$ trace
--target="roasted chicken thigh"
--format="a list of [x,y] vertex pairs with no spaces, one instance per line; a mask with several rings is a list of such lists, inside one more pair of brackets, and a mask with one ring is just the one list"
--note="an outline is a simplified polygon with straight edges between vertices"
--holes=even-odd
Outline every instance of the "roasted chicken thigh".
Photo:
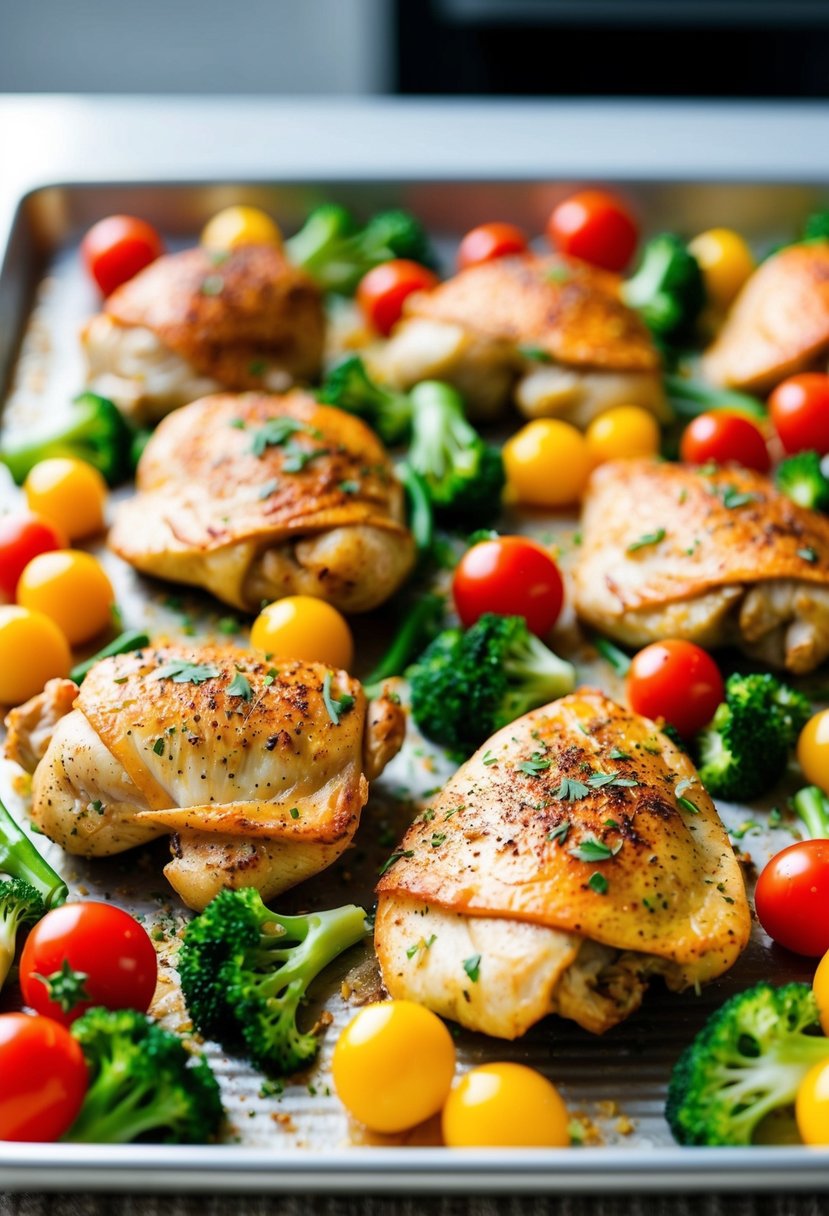
[[330,865],[351,842],[368,795],[368,785],[401,746],[406,722],[398,705],[383,697],[368,705],[360,684],[345,673],[311,663],[267,661],[232,647],[187,648],[169,644],[104,660],[94,667],[79,689],[69,681],[50,681],[43,694],[8,715],[6,753],[33,771],[32,817],[43,832],[69,852],[88,857],[107,856],[169,834],[173,859],[165,868],[166,877],[187,905],[200,910],[222,887],[256,886],[266,900]]
[[403,582],[414,562],[414,543],[403,522],[403,495],[386,452],[372,431],[356,418],[295,391],[283,397],[260,394],[218,395],[190,404],[163,421],[147,445],[137,471],[137,495],[120,507],[109,540],[114,551],[144,573],[203,587],[233,606],[255,612],[262,602],[298,592],[326,599],[345,612],[367,611],[383,603]]
[[379,375],[403,388],[426,378],[451,381],[464,396],[472,416],[495,415],[513,396],[520,410],[529,417],[560,416],[582,426],[612,406],[633,401],[661,416],[664,410],[659,357],[644,323],[619,299],[618,278],[577,261],[525,256],[499,259],[468,268],[430,292],[411,295],[404,305],[404,317],[372,367]]
[[100,313],[87,323],[80,338],[86,354],[88,387],[115,402],[124,414],[139,424],[153,423],[170,411],[207,394],[222,389],[284,391],[296,382],[312,382],[320,371],[324,339],[324,313],[320,294],[314,283],[275,247],[250,245],[219,255],[200,247],[161,257],[110,295]]
[[581,544],[574,573],[575,610],[583,620],[624,643],[637,647],[665,637],[683,637],[707,647],[736,644],[752,656],[799,674],[814,670],[829,654],[829,518],[796,505],[761,475],[737,466],[708,469],[676,464],[631,460],[605,464],[593,473],[584,502]]
[[750,938],[750,916],[742,876],[725,830],[687,755],[651,722],[620,707],[598,692],[584,689],[529,714],[498,732],[461,767],[429,809],[415,820],[378,885],[375,943],[386,988],[393,997],[413,999],[475,1030],[511,1040],[552,1011],[598,1034],[612,1027],[638,1007],[652,975],[661,975],[670,989],[679,990],[716,978],[734,963]]

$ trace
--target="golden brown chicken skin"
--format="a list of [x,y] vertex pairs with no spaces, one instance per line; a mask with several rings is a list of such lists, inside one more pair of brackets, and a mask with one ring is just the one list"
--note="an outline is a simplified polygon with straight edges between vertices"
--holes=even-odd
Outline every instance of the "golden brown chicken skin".
[[154,422],[171,410],[218,389],[284,391],[296,382],[311,382],[320,375],[325,329],[322,299],[316,285],[275,247],[250,245],[221,254],[200,247],[161,257],[110,295],[101,313],[89,322],[82,333],[90,387],[114,400],[121,410],[138,422]]
[[414,544],[403,521],[403,495],[387,454],[374,433],[357,418],[296,392],[280,397],[261,394],[218,395],[195,402],[164,420],[148,443],[137,470],[137,495],[119,508],[109,541],[114,551],[144,573],[203,587],[233,606],[256,612],[262,601],[300,592],[327,600],[346,612],[368,611],[386,600],[404,581],[414,562]]
[[462,271],[432,291],[408,297],[403,316],[378,364],[383,373],[403,386],[433,375],[454,382],[466,398],[471,413],[494,414],[512,395],[523,412],[530,416],[561,414],[582,425],[603,410],[630,399],[660,414],[664,407],[659,373],[660,359],[644,323],[619,298],[619,279],[584,263],[549,257],[522,256],[497,259]]
[[607,463],[592,474],[583,506],[582,539],[574,572],[574,602],[577,613],[586,622],[633,647],[666,637],[682,637],[706,646],[739,645],[751,655],[801,674],[816,668],[829,654],[829,519],[798,506],[757,473],[735,466],[710,470],[676,464],[633,460]]
[[789,375],[814,368],[825,372],[829,355],[829,241],[790,246],[769,258],[755,271],[740,293],[718,337],[705,356],[704,367],[707,376],[716,383],[763,394]]
[[375,942],[385,985],[393,997],[411,997],[475,1030],[514,1039],[547,1013],[556,1012],[599,1034],[637,1008],[651,975],[659,974],[674,991],[715,978],[733,964],[749,940],[750,915],[741,873],[724,828],[689,759],[653,723],[618,706],[598,691],[583,689],[519,719],[493,736],[455,775],[429,809],[413,823],[379,882]]
[[[384,697],[368,705],[360,684],[345,673],[312,663],[268,661],[233,647],[188,648],[171,644],[101,661],[86,678],[67,707],[63,680],[8,716],[7,756],[34,760],[32,816],[40,828],[69,852],[88,857],[107,856],[171,833],[173,858],[164,871],[187,906],[200,909],[224,886],[253,885],[268,899],[330,865],[351,842],[368,795],[368,784],[400,748],[406,724],[400,707]],[[27,739],[49,715],[58,700],[66,706],[39,758]]]

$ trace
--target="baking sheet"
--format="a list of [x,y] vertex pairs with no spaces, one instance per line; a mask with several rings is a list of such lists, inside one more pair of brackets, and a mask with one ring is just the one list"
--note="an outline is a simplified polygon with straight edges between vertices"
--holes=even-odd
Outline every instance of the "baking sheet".
[[[309,1018],[325,1010],[333,1018],[314,1067],[275,1093],[256,1072],[208,1044],[207,1049],[223,1089],[229,1119],[226,1145],[208,1148],[0,1146],[0,1182],[7,1187],[130,1186],[248,1189],[446,1189],[515,1190],[693,1189],[780,1185],[810,1187],[829,1182],[829,1154],[801,1149],[677,1150],[662,1116],[665,1086],[672,1062],[711,1010],[729,995],[762,978],[809,980],[812,967],[773,947],[757,927],[750,948],[729,975],[695,995],[672,996],[655,984],[638,1014],[599,1040],[566,1021],[550,1018],[513,1045],[461,1031],[456,1036],[460,1068],[498,1058],[528,1063],[554,1079],[582,1128],[586,1147],[552,1153],[464,1153],[435,1149],[436,1128],[428,1125],[403,1138],[374,1137],[350,1123],[330,1089],[329,1060],[338,1030],[355,1012],[355,1002],[374,991],[370,947],[359,947],[330,969],[314,993]],[[491,214],[505,214],[537,229],[559,187],[527,185],[391,184],[318,189],[246,187],[55,188],[29,200],[20,212],[0,291],[20,302],[14,318],[22,340],[3,414],[5,427],[29,431],[61,411],[83,382],[76,328],[98,303],[77,259],[76,235],[92,219],[118,209],[143,214],[180,240],[227,201],[255,201],[274,210],[290,231],[315,197],[336,197],[363,210],[398,202],[411,206],[443,236]],[[370,907],[375,876],[425,795],[453,771],[440,752],[412,733],[404,750],[375,784],[354,845],[337,865],[279,901],[291,911],[356,900]],[[154,1011],[178,1030],[188,1025],[171,966],[187,914],[162,879],[167,845],[163,842],[104,862],[67,858],[52,844],[45,851],[79,897],[110,899],[143,918],[159,949],[162,973]],[[819,187],[781,186],[765,189],[697,185],[642,188],[637,196],[653,228],[729,223],[768,243],[785,236],[825,194]],[[143,578],[102,550],[126,625],[176,635],[244,641],[245,621],[205,596]],[[763,812],[724,805],[720,808],[741,849],[759,863],[793,838],[788,827],[769,834]],[[523,530],[558,546],[565,570],[578,542],[576,518],[546,514],[504,517],[502,530]],[[570,617],[565,619],[557,646],[576,660],[580,677],[617,691],[611,670],[591,655]],[[388,611],[354,621],[360,670],[368,669],[389,630]],[[25,812],[25,784],[12,765],[2,767],[0,785],[13,811]],[[8,364],[15,329],[6,329],[0,355]],[[12,487],[0,484],[0,501],[14,501]],[[1,999],[4,1009],[14,1005],[11,991]]]

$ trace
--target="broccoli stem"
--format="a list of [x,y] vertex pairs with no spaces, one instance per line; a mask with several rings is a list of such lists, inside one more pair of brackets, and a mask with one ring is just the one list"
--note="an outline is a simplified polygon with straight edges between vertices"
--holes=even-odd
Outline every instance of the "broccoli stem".
[[[265,997],[275,996],[293,983],[299,981],[303,993],[316,976],[345,950],[361,941],[366,935],[366,912],[355,904],[341,907],[303,916],[273,916],[272,924],[281,926],[285,932],[281,935],[263,935],[261,959],[263,966],[271,968],[277,963],[282,964],[264,978],[260,990]],[[283,940],[291,943],[282,947]]]
[[186,1112],[183,1098],[180,1109],[164,1110],[153,1097],[156,1084],[154,1077],[143,1082],[133,1076],[117,1057],[105,1064],[87,1092],[77,1119],[62,1139],[71,1143],[130,1143],[140,1136],[161,1126],[172,1124]]
[[414,538],[416,547],[421,556],[428,554],[432,548],[434,540],[434,520],[430,493],[423,477],[407,461],[402,461],[396,467],[397,474],[405,489],[409,508],[409,526]]
[[442,626],[445,603],[443,596],[428,593],[420,599],[405,617],[395,634],[389,647],[379,662],[362,682],[367,696],[376,695],[385,680],[403,673],[413,657],[423,649],[437,634]]
[[16,950],[16,938],[19,921],[19,917],[12,912],[2,916],[0,920],[0,989],[1,991],[12,967]]
[[822,839],[829,838],[829,800],[819,788],[814,786],[809,786],[799,791],[794,796],[792,802],[795,811],[804,824],[810,838],[815,839]]
[[616,674],[622,677],[626,676],[632,663],[629,656],[608,639],[601,636],[594,636],[593,645],[598,652],[610,665]]
[[68,677],[77,684],[81,684],[94,665],[106,658],[119,655],[141,649],[149,644],[149,638],[147,634],[139,630],[132,630],[125,631],[89,658],[73,667]]
[[755,418],[764,419],[768,416],[765,407],[759,399],[741,392],[711,386],[697,380],[678,375],[666,375],[664,381],[666,392],[677,414],[682,418],[692,418],[711,409],[727,409],[749,414]]
[[48,909],[64,903],[68,895],[68,889],[64,881],[43,858],[13,818],[5,806],[0,801],[0,873],[23,879],[31,884],[42,896]]

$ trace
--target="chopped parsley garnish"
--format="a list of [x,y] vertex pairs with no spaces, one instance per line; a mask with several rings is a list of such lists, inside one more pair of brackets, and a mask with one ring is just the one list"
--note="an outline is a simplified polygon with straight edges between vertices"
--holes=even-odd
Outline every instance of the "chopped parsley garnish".
[[282,466],[284,472],[290,473],[301,472],[310,463],[324,454],[324,449],[305,449],[294,443],[290,443],[285,446],[285,456]]
[[630,760],[631,756],[618,747],[614,747],[609,754],[609,758],[615,760]]
[[604,875],[597,871],[590,876],[587,884],[590,889],[595,892],[602,895],[606,894],[609,888],[609,883]]
[[190,683],[196,685],[200,685],[210,679],[216,678],[221,674],[218,668],[210,664],[198,664],[188,660],[175,660],[158,669],[155,674],[156,679],[168,679],[175,683],[181,684]]
[[438,848],[446,841],[446,833],[432,833],[432,836],[430,842],[432,848]]
[[289,811],[289,815],[293,820],[297,820],[300,816],[300,812],[298,807],[292,807]]
[[699,813],[699,809],[694,802],[678,793],[675,790],[678,806],[690,813],[695,815]]
[[157,739],[154,744],[152,749],[155,754],[159,756],[164,755],[165,743],[163,737]]
[[556,283],[567,283],[570,279],[570,272],[568,268],[564,266],[554,266],[547,269],[546,274],[546,278],[550,281]]
[[103,803],[99,800],[95,800],[90,804],[92,809],[99,814],[103,814]]
[[652,532],[644,534],[636,540],[630,543],[627,547],[626,552],[631,553],[635,552],[643,548],[657,544],[665,538],[666,532],[664,528],[660,528]]
[[278,673],[275,668],[270,668],[263,679],[263,685],[267,687],[272,685],[277,677]]
[[319,431],[296,419],[286,416],[281,416],[268,420],[253,433],[251,443],[251,450],[254,455],[261,457],[269,446],[283,446],[294,434],[303,433],[321,439],[323,435]]
[[395,850],[378,871],[378,875],[382,876],[399,860],[405,858],[410,858],[414,855],[413,850]]
[[687,778],[680,781],[675,788],[675,794],[678,796],[682,794],[687,790],[693,787],[697,782],[692,778]]
[[537,751],[532,754],[530,760],[522,761],[515,766],[517,770],[531,776],[536,776],[550,768],[552,764],[552,760],[545,760],[540,752]]
[[759,500],[759,495],[748,492],[741,492],[734,485],[718,486],[715,489],[722,499],[723,506],[727,509],[734,509]]
[[247,702],[251,702],[253,694],[251,685],[245,675],[238,671],[227,690],[228,696],[235,696],[243,698]]
[[592,836],[586,836],[579,844],[569,850],[570,855],[581,861],[592,862],[606,861],[618,853],[623,845],[621,841],[614,846],[610,846]]
[[540,347],[531,345],[518,346],[518,353],[524,358],[528,360],[545,364],[553,363],[552,357],[547,351]]
[[482,761],[484,765],[489,766],[497,762],[497,757],[489,750],[487,750],[483,757]]
[[605,773],[599,772],[588,778],[588,785],[594,789],[598,789],[608,786],[612,786],[626,788],[632,788],[639,784],[636,779],[616,773]]
[[546,838],[548,842],[553,843],[563,844],[566,840],[570,830],[571,824],[569,820],[564,820],[548,832]]
[[586,797],[589,793],[589,787],[582,782],[573,778],[563,777],[560,784],[552,793],[553,797],[563,800],[578,800]]
[[436,940],[436,935],[433,934],[427,939],[422,938],[406,950],[406,957],[411,960],[417,954],[422,951],[428,951]]
[[348,479],[339,483],[339,489],[344,493],[351,495],[357,494],[360,489],[360,484],[358,480]]
[[324,679],[322,692],[324,704],[333,725],[338,726],[342,716],[352,708],[356,699],[348,693],[339,698],[332,697],[331,690],[332,673],[327,671]]
[[217,628],[220,633],[227,636],[231,636],[241,632],[243,627],[240,621],[236,618],[232,616],[225,616],[218,621]]
[[208,296],[218,296],[223,291],[224,285],[224,279],[219,275],[209,275],[203,281],[201,287],[201,294]]
[[274,494],[279,488],[280,484],[279,479],[273,478],[264,483],[257,492],[257,498],[260,502],[266,500]]
[[466,974],[473,983],[478,983],[480,972],[481,954],[475,954],[464,960],[462,964],[464,970]]
[[818,553],[812,546],[806,546],[797,550],[797,556],[810,563],[816,563],[818,560]]

